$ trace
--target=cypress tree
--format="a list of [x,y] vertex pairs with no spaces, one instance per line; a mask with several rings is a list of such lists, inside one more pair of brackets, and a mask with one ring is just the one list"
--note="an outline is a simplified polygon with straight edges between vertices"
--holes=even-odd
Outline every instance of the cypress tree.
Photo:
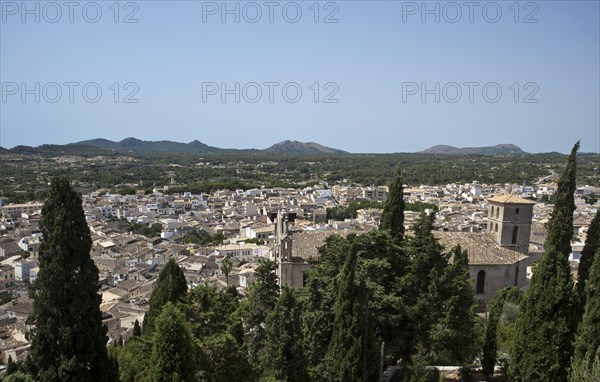
[[18,371],[18,369],[17,365],[13,360],[11,356],[9,356],[5,372],[5,376],[7,376],[13,374]]
[[510,302],[518,304],[521,300],[521,292],[518,287],[512,286],[499,290],[489,304],[488,317],[486,325],[484,342],[483,346],[482,369],[487,381],[493,375],[496,362],[498,347],[498,328],[505,303]]
[[255,274],[255,280],[248,290],[247,298],[244,303],[245,327],[245,331],[247,334],[247,345],[251,360],[256,365],[260,364],[260,355],[264,346],[265,338],[265,327],[267,318],[274,308],[277,302],[279,293],[279,287],[277,283],[277,277],[275,273],[275,262],[268,260],[261,260],[260,264],[257,268]]
[[43,237],[39,252],[39,274],[31,288],[33,307],[30,321],[35,327],[31,348],[31,357],[30,366],[37,380],[44,382],[95,381],[112,381],[116,379],[115,371],[108,357],[106,329],[102,324],[102,317],[100,309],[101,296],[99,295],[98,270],[90,256],[92,242],[82,206],[82,199],[65,178],[57,178],[52,181],[48,197],[43,207],[40,227]]
[[594,261],[594,257],[600,244],[600,210],[598,210],[588,229],[588,233],[584,247],[581,254],[578,270],[577,292],[579,300],[579,306],[581,314],[584,312],[586,303],[586,293],[585,289],[590,270]]
[[380,229],[389,230],[392,236],[398,240],[402,239],[404,235],[404,213],[405,205],[403,197],[403,187],[400,168],[398,169],[397,174],[390,185],[388,195],[385,202],[380,222]]
[[283,382],[304,382],[308,379],[307,368],[308,360],[305,355],[302,345],[301,316],[301,306],[298,302],[295,291],[285,286],[272,313],[267,317],[266,340],[262,359],[264,374]]
[[176,302],[181,300],[187,291],[187,283],[183,271],[175,261],[171,258],[160,273],[155,288],[152,293],[149,304],[149,309],[145,315],[142,330],[144,334],[152,334],[154,327],[154,321],[159,314],[163,306],[168,302]]
[[600,354],[600,248],[596,254],[590,273],[589,280],[586,289],[587,294],[585,312],[579,330],[575,346],[575,350],[573,360],[574,369],[579,368],[587,369],[591,371],[594,362]]
[[324,361],[324,381],[361,381],[365,375],[368,380],[375,380],[377,369],[372,367],[377,364],[377,353],[373,354],[373,339],[370,330],[366,330],[369,321],[368,314],[368,304],[364,280],[358,275],[357,266],[358,251],[354,247],[347,255],[347,259],[340,273],[339,291],[334,306],[334,317],[332,339]]
[[441,279],[446,271],[449,262],[442,254],[443,249],[432,234],[433,224],[433,217],[423,213],[413,227],[414,235],[409,238],[405,246],[410,259],[408,271],[400,280],[401,295],[404,301],[405,311],[401,317],[404,322],[405,331],[401,333],[403,337],[401,341],[402,347],[400,351],[403,363],[409,370],[412,366],[413,356],[419,349],[427,354],[432,347],[431,330],[433,326],[439,319],[442,312],[442,298],[438,290],[442,288]]
[[133,332],[132,330],[132,335],[133,337],[137,337],[141,336],[142,331],[138,320],[136,319],[134,323]]
[[490,302],[489,306],[488,317],[486,325],[485,335],[483,347],[483,356],[481,361],[483,373],[488,381],[493,374],[496,363],[498,345],[497,336],[497,331],[499,322],[502,312],[502,308],[504,304],[504,300],[499,301],[495,297],[494,300]]
[[171,302],[167,302],[156,319],[154,332],[152,340],[152,349],[150,373],[150,382],[192,382],[197,380],[196,375],[197,368],[196,367],[194,347],[192,334],[183,314]]
[[436,293],[439,297],[440,317],[434,325],[430,334],[432,338],[431,361],[437,364],[463,365],[473,361],[477,353],[476,344],[476,313],[473,301],[473,292],[468,267],[468,254],[457,245],[448,254],[453,261],[447,265],[440,281],[433,280],[433,285],[438,287]]
[[573,352],[573,342],[576,323],[576,299],[568,259],[571,249],[573,214],[575,209],[574,194],[576,187],[576,156],[579,145],[578,141],[571,151],[565,171],[559,179],[554,208],[549,222],[544,254],[535,266],[532,280],[523,300],[516,326],[516,338],[511,354],[511,374],[514,382],[562,382],[567,381],[570,362]]

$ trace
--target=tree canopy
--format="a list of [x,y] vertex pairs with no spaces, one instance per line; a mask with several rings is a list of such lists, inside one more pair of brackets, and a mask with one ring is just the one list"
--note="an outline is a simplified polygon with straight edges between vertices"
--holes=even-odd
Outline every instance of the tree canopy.
[[35,327],[31,348],[31,358],[30,367],[36,379],[46,382],[91,381],[113,382],[116,378],[114,366],[109,359],[106,347],[107,340],[106,329],[102,324],[102,317],[100,309],[101,296],[98,292],[98,270],[90,256],[92,242],[82,206],[81,196],[73,189],[66,178],[53,179],[48,197],[42,209],[40,227],[43,237],[39,252],[39,273],[31,288],[31,294],[33,301],[33,311],[29,320]]

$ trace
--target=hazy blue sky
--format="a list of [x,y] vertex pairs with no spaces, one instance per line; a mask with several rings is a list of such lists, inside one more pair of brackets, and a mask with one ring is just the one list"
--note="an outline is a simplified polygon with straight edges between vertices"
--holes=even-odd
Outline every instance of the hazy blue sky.
[[[2,89],[0,145],[7,147],[71,142],[99,137],[117,140],[132,136],[149,140],[201,141],[214,146],[233,148],[264,148],[284,139],[312,141],[354,152],[392,152],[421,150],[435,144],[474,146],[513,143],[530,152],[567,151],[577,139],[582,139],[582,151],[600,152],[600,12],[599,1],[469,2],[342,1],[255,2],[149,1],[119,2],[110,1],[58,3],[27,1],[2,1],[0,68]],[[231,91],[239,83],[238,94],[224,93],[222,84]]]

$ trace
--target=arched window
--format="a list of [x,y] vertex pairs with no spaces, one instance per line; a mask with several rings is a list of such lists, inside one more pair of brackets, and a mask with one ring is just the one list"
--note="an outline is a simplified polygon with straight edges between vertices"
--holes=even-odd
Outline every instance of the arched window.
[[494,209],[493,205],[490,209],[490,215],[493,219],[494,215]]
[[519,220],[519,216],[520,210],[519,208],[516,208],[515,213],[515,220]]
[[518,230],[519,230],[518,226],[514,226],[513,228],[512,235],[512,244],[517,244],[518,234]]
[[484,293],[485,283],[485,271],[481,270],[482,271],[479,271],[477,275],[476,294],[482,294]]
[[495,224],[495,232],[498,232],[498,224]]
[[518,286],[519,274],[519,265],[517,264],[515,272],[515,278],[514,285],[517,286]]
[[501,217],[499,215],[499,207],[496,207],[496,218],[497,218]]

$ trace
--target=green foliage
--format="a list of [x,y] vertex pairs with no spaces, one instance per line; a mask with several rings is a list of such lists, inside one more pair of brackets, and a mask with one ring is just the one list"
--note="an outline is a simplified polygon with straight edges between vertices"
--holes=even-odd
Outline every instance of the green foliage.
[[16,372],[8,375],[2,380],[5,382],[34,382],[34,380],[32,376],[23,372],[19,371]]
[[133,222],[128,222],[128,231],[133,232],[131,233],[143,235],[150,238],[160,236],[162,229],[162,225],[157,223],[151,224],[145,224],[141,225]]
[[295,290],[284,287],[273,310],[267,319],[266,338],[261,361],[264,376],[274,378],[278,381],[287,382],[302,382],[307,381],[307,360],[303,347],[301,325],[301,306],[298,302]]
[[[488,317],[486,325],[485,336],[483,347],[483,356],[481,362],[482,366],[482,370],[488,380],[493,374],[497,359],[499,335],[510,336],[510,338],[507,342],[512,343],[514,332],[514,326],[516,318],[514,313],[504,317],[503,313],[505,309],[514,312],[516,307],[518,316],[518,305],[522,299],[522,294],[517,286],[510,286],[497,292],[493,299],[488,303]],[[498,333],[500,324],[503,324],[500,330],[502,334]]]
[[36,326],[31,347],[31,359],[30,366],[39,381],[114,381],[116,377],[114,367],[109,359],[106,347],[107,337],[100,310],[101,297],[98,293],[98,270],[90,256],[92,242],[82,207],[81,196],[71,188],[69,181],[63,178],[53,180],[48,198],[43,207],[40,229],[44,237],[39,250],[40,271],[30,290],[34,309],[28,321]]
[[199,343],[199,352],[201,380],[209,382],[229,382],[238,380],[243,376],[243,381],[251,381],[255,380],[255,375],[254,370],[248,361],[248,356],[238,341],[229,332],[223,332],[201,340]]
[[[339,290],[334,305],[334,317],[332,337],[324,362],[324,379],[328,381],[358,381],[365,376],[370,380],[374,380],[373,369],[367,370],[367,365],[378,358],[372,354],[375,349],[372,334],[372,330],[368,330],[368,302],[369,296],[366,291],[364,279],[357,275],[357,259],[359,255],[358,251],[353,249],[347,254],[345,262],[340,274]],[[371,362],[366,363],[367,356]]]
[[594,357],[590,355],[600,355],[600,258],[600,249],[598,249],[590,271],[589,280],[586,287],[586,299],[587,303],[576,341],[573,362],[573,369],[579,369],[586,368],[591,371],[593,367]]
[[566,381],[573,350],[573,342],[576,325],[576,299],[568,259],[571,249],[572,226],[573,220],[576,165],[576,156],[579,146],[577,142],[572,151],[566,169],[559,179],[552,216],[548,224],[548,235],[544,246],[545,250],[543,257],[535,266],[532,281],[526,292],[517,323],[515,343],[511,352],[511,376],[515,382],[555,381],[560,382]]
[[203,229],[198,231],[189,231],[182,237],[181,242],[184,244],[216,245],[222,244],[225,237],[221,234],[216,234],[212,235]]
[[[346,219],[355,219],[358,215],[358,210],[372,208],[383,209],[385,203],[377,201],[361,201],[349,203],[347,207],[338,206],[327,209],[327,219],[342,221]],[[437,212],[438,208],[437,205],[429,203],[405,203],[405,211],[423,212],[427,209],[431,209]]]
[[590,270],[594,261],[595,254],[600,246],[600,210],[598,210],[589,227],[587,237],[583,250],[581,252],[581,257],[579,263],[578,271],[577,292],[579,300],[579,306],[581,314],[584,312],[587,298],[586,289],[586,283],[589,276]]
[[134,323],[134,326],[132,332],[132,336],[135,337],[140,337],[142,333],[141,328],[141,327],[138,320],[136,319]]
[[380,229],[385,230],[389,230],[392,236],[400,240],[404,237],[404,212],[403,187],[401,173],[400,169],[390,185],[388,195],[384,205],[380,223]]
[[357,202],[353,202],[349,203],[347,207],[342,207],[340,206],[327,209],[327,219],[331,219],[335,220],[342,221],[346,219],[355,219],[357,216],[357,211],[361,209],[374,208],[383,209],[383,203],[378,201],[361,201]]
[[452,262],[446,266],[444,272],[438,280],[433,280],[434,285],[430,289],[437,288],[436,294],[439,302],[440,316],[432,326],[431,335],[432,343],[429,358],[435,365],[465,365],[472,361],[476,356],[479,350],[477,327],[477,317],[473,300],[473,289],[471,283],[468,266],[468,253],[456,245],[449,253]]
[[581,362],[574,364],[572,372],[570,379],[570,382],[595,382],[600,381],[600,351],[595,353],[589,352]]
[[279,292],[279,288],[275,271],[276,264],[272,261],[262,259],[255,272],[255,280],[247,291],[247,298],[241,308],[243,312],[244,324],[245,341],[250,357],[250,361],[256,365],[260,365],[260,355],[265,345],[266,337],[265,327],[267,318],[273,310],[278,300]]
[[184,313],[190,323],[192,331],[199,349],[199,360],[201,380],[211,382],[227,382],[238,379],[240,375],[244,375],[246,381],[251,381],[255,379],[254,368],[248,363],[248,354],[244,351],[242,321],[239,311],[240,305],[234,288],[219,289],[206,285],[200,285],[190,290],[185,300],[181,305]]
[[229,257],[225,257],[222,261],[221,266],[221,268],[226,280],[226,285],[229,286],[229,275],[233,267],[232,263]]
[[16,361],[15,363],[10,355],[7,362],[7,364],[5,374],[7,376],[16,373],[20,368]]
[[149,338],[143,337],[134,337],[128,341],[122,346],[109,346],[110,356],[117,360],[119,367],[119,378],[121,382],[147,382],[149,377],[150,359],[149,355],[152,353],[152,344]]
[[265,244],[265,241],[263,239],[253,238],[249,238],[244,241],[245,243],[261,245]]
[[11,293],[7,292],[1,292],[0,295],[0,305],[2,305],[10,302],[13,300],[12,295]]
[[154,321],[159,314],[163,306],[168,302],[177,302],[183,298],[187,291],[187,283],[183,271],[173,259],[170,259],[160,273],[155,288],[152,293],[149,304],[149,309],[145,315],[142,330],[145,335],[152,334],[154,327]]
[[196,376],[197,370],[195,355],[195,351],[192,334],[183,314],[171,302],[167,302],[158,316],[155,321],[155,328],[152,340],[152,346],[151,365],[149,370],[150,382],[191,382],[197,380]]

